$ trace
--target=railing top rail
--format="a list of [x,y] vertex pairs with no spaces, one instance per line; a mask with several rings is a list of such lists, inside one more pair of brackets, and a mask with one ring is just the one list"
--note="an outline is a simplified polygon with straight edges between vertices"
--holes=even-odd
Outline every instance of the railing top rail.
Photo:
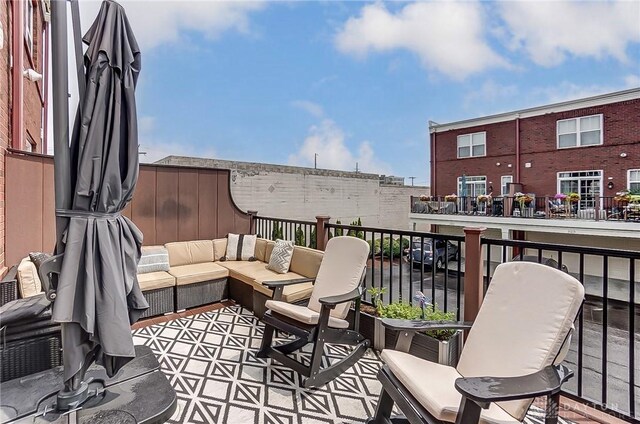
[[632,259],[640,259],[640,252],[630,250],[589,247],[570,245],[544,243],[519,240],[510,240],[486,238],[482,237],[481,244],[487,244],[511,247],[519,247],[555,251],[561,251],[564,253],[572,253],[614,257]]
[[306,225],[316,225],[316,221],[312,221],[298,220],[281,218],[271,217],[259,216],[255,216],[255,219],[270,220],[280,222],[299,224]]
[[384,228],[357,226],[328,223],[324,226],[328,228],[368,232],[386,234],[392,234],[400,236],[415,237],[421,237],[442,240],[459,241],[464,242],[466,237],[462,236],[441,234],[426,232],[421,232],[405,230],[399,230]]

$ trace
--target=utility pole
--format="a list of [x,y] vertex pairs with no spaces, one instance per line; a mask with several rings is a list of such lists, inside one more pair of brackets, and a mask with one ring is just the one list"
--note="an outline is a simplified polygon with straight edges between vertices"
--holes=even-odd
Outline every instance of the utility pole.
[[358,163],[357,161],[356,163],[355,172],[358,173],[359,172]]
[[318,154],[316,153],[314,153],[314,169],[317,169],[317,160]]
[[411,186],[414,186],[414,181],[416,177],[415,176],[411,176],[407,178],[411,179]]

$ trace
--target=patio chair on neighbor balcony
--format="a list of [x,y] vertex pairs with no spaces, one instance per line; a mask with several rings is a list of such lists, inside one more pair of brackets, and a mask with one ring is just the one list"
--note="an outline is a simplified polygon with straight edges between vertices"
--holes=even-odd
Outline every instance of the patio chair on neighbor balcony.
[[[308,305],[304,306],[287,303],[279,300],[284,286],[289,285],[293,281],[276,281],[262,283],[274,291],[274,298],[266,302],[267,311],[263,318],[265,326],[261,347],[256,356],[262,358],[270,357],[308,378],[304,381],[303,386],[308,388],[321,386],[335,378],[359,360],[371,343],[358,333],[359,315],[359,305],[362,292],[361,284],[369,252],[369,245],[363,239],[347,236],[331,238],[327,244]],[[346,357],[326,368],[320,369],[325,343],[335,343],[355,346]],[[308,344],[313,344],[310,362],[306,365],[289,355],[298,351]],[[274,330],[280,330],[294,336],[295,340],[272,346]],[[356,301],[353,326],[346,319],[351,301]]]
[[[584,289],[580,282],[566,273],[541,264],[524,262],[503,263],[497,267],[478,315],[471,328],[456,368],[430,362],[408,354],[412,336],[417,331],[442,328],[443,324],[419,321],[383,320],[383,325],[402,332],[395,350],[383,349],[381,356],[385,363],[378,375],[383,387],[375,415],[368,423],[434,423],[454,422],[458,424],[499,424],[522,422],[534,398],[547,395],[546,423],[556,423],[561,385],[574,374],[561,363],[568,351],[573,323],[583,303]],[[390,417],[394,402],[405,417]],[[469,326],[447,323],[446,328]]]

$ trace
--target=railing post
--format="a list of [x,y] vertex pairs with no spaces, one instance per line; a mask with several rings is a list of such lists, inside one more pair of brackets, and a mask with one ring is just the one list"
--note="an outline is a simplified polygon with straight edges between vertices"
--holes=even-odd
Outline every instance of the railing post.
[[486,228],[468,227],[464,227],[465,239],[464,300],[464,321],[474,321],[478,313],[483,299],[484,291],[483,263],[482,252],[481,237]]
[[325,250],[326,245],[328,241],[328,229],[324,226],[330,221],[330,216],[316,216],[316,249],[323,251]]
[[256,220],[258,212],[259,211],[253,211],[249,210],[251,211],[246,211],[249,216],[249,234],[256,234]]

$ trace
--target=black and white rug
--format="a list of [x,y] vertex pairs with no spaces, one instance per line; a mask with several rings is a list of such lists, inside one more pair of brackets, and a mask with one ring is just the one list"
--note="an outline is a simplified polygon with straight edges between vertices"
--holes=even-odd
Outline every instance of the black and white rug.
[[[276,362],[255,358],[262,336],[262,326],[250,312],[235,306],[150,326],[134,331],[134,343],[151,347],[158,357],[162,367],[178,394],[178,409],[170,421],[174,423],[275,424],[360,423],[373,414],[381,386],[376,377],[381,362],[372,349],[355,365],[338,378],[320,389],[308,390],[300,387],[301,376]],[[345,353],[342,348],[329,346],[327,352],[328,362],[343,357]],[[542,411],[536,408],[526,420],[533,423],[543,422]]]

